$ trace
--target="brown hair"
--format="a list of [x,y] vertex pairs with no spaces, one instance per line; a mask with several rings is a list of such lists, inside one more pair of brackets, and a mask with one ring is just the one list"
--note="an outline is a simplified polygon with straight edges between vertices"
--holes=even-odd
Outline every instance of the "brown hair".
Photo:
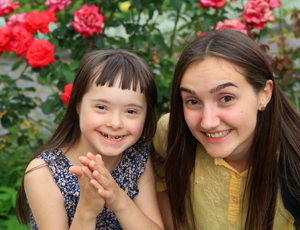
[[[274,84],[273,95],[264,112],[258,111],[254,138],[251,148],[251,154],[248,167],[252,167],[251,174],[247,177],[246,190],[249,200],[243,199],[248,205],[245,229],[272,229],[273,227],[279,182],[279,174],[277,156],[280,144],[281,155],[284,159],[284,168],[282,177],[287,183],[289,189],[296,198],[300,194],[296,189],[300,184],[299,170],[300,166],[300,151],[299,147],[300,131],[300,116],[285,97],[276,83],[268,62],[264,54],[256,43],[249,36],[237,31],[214,31],[196,39],[187,46],[180,56],[175,70],[172,88],[170,115],[168,134],[167,155],[165,164],[166,170],[166,183],[171,206],[174,228],[179,229],[180,223],[187,222],[187,213],[192,211],[190,191],[190,174],[194,170],[196,146],[198,142],[189,130],[184,118],[182,100],[180,90],[180,85],[184,72],[193,64],[198,63],[210,57],[216,57],[221,58],[233,64],[240,70],[254,90],[258,92],[264,88],[267,80],[272,80]],[[189,229],[195,229],[195,221],[189,224]],[[187,195],[188,202],[184,202]],[[288,176],[293,179],[287,180]]]
[[[141,141],[145,143],[151,140],[155,133],[157,120],[155,109],[157,101],[157,89],[154,77],[146,63],[138,56],[128,51],[119,49],[112,49],[108,50],[94,50],[86,54],[82,59],[78,68],[66,112],[56,130],[47,143],[39,150],[34,154],[30,161],[32,160],[43,151],[48,150],[53,150],[57,148],[70,147],[77,143],[81,133],[79,123],[79,118],[76,107],[80,104],[83,97],[93,83],[102,86],[107,84],[109,87],[113,86],[121,72],[121,78],[119,87],[123,89],[133,89],[135,92],[138,88],[145,96],[147,104],[147,113],[143,131]],[[26,195],[24,189],[24,174],[21,186],[18,193],[16,207],[16,211],[19,222],[23,224],[27,224],[29,220],[28,207],[26,204]]]

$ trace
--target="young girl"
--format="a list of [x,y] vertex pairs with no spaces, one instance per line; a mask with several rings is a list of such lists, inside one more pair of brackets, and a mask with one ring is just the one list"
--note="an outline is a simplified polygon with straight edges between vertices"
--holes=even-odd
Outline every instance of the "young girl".
[[[34,155],[26,170],[17,200],[17,211],[19,219],[23,224],[27,224],[29,216],[26,204],[26,195],[28,200],[30,217],[31,229],[38,229],[42,230],[51,229],[61,230],[66,229],[161,229],[162,223],[156,198],[155,183],[151,162],[148,156],[147,142],[153,137],[156,129],[156,122],[155,107],[157,100],[157,90],[155,81],[148,67],[141,58],[125,50],[97,50],[89,53],[82,59],[74,83],[66,113],[54,134],[40,152]],[[92,172],[93,166],[97,163],[102,170]],[[106,178],[103,183],[101,176]],[[97,158],[93,154],[102,156]],[[87,158],[91,161],[86,163]],[[87,167],[89,163],[91,168]]]
[[[170,115],[166,115],[161,118],[153,142],[156,151],[165,158],[165,181],[158,179],[158,200],[166,229],[252,229],[256,230],[293,229],[299,225],[300,217],[300,116],[285,97],[276,83],[268,62],[258,45],[246,35],[237,31],[214,31],[196,39],[184,49],[178,61],[173,80]],[[158,174],[162,176],[161,168],[157,166]]]

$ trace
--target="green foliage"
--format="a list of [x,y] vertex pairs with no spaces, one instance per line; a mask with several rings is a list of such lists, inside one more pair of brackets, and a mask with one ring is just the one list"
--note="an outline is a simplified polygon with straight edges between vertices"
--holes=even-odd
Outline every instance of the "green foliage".
[[[56,13],[57,22],[50,25],[51,32],[46,34],[37,33],[37,39],[47,39],[56,47],[54,57],[57,61],[50,64],[43,69],[37,68],[29,68],[24,57],[17,58],[11,68],[11,72],[20,70],[21,72],[17,78],[7,74],[0,74],[0,121],[3,129],[0,133],[0,159],[2,167],[0,167],[0,229],[28,229],[28,227],[18,225],[15,214],[15,199],[26,164],[34,152],[43,145],[60,121],[66,108],[60,96],[66,84],[73,82],[80,60],[87,50],[94,48],[118,48],[127,49],[142,57],[150,67],[156,80],[159,93],[157,112],[158,116],[168,112],[171,92],[171,82],[178,57],[185,46],[202,32],[214,30],[216,23],[225,19],[233,19],[232,14],[242,15],[242,8],[247,1],[227,2],[226,6],[217,11],[213,9],[203,10],[197,1],[191,0],[132,0],[128,10],[122,8],[122,4],[126,1],[106,0],[95,1],[73,0],[72,4],[65,9]],[[299,112],[299,104],[298,100],[299,92],[299,79],[300,69],[299,64],[300,48],[289,47],[285,38],[293,38],[299,36],[300,30],[299,12],[278,8],[279,14],[276,18],[275,23],[269,24],[265,29],[251,34],[259,44],[264,38],[280,47],[276,55],[266,51],[279,84]],[[73,12],[80,9],[83,4],[96,5],[105,17],[103,28],[99,35],[92,35],[87,38],[83,38],[72,28]],[[18,13],[34,11],[40,11],[49,9],[44,4],[46,0],[19,0],[21,8],[14,10]],[[47,87],[51,93],[43,100],[36,91],[41,87]],[[289,22],[289,27],[295,31],[295,35],[286,28],[286,18],[290,19],[293,13],[293,19]],[[4,54],[2,56],[15,58],[14,53]],[[33,85],[28,87],[20,87],[24,85]],[[277,25],[273,30],[271,26]]]

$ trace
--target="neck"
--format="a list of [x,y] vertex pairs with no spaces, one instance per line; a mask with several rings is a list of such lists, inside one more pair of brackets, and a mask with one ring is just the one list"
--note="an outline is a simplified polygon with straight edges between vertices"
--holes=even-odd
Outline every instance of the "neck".
[[229,164],[229,165],[235,169],[240,173],[241,173],[247,170],[248,168],[248,164],[247,160],[234,160],[226,158],[223,159]]

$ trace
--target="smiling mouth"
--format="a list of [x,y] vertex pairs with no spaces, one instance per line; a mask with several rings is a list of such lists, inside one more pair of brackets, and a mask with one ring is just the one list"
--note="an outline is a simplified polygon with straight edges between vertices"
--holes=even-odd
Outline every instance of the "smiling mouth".
[[231,130],[232,129],[225,131],[217,133],[212,134],[208,133],[205,133],[206,136],[213,138],[218,138],[226,136]]
[[112,140],[119,141],[125,136],[119,136],[113,137],[101,132],[100,132],[102,135],[103,136],[107,139]]

